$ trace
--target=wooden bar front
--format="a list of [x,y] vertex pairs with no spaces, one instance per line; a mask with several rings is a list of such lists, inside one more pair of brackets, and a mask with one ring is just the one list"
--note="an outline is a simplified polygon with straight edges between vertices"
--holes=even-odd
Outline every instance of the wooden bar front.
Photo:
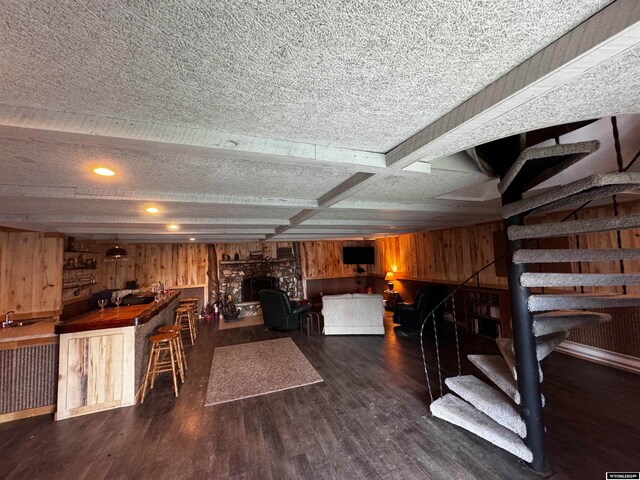
[[56,330],[60,335],[58,394],[56,421],[105,410],[134,405],[140,380],[140,366],[144,359],[148,338],[158,325],[171,323],[173,319],[173,310],[167,307],[176,306],[180,291],[173,291],[166,300],[149,304],[107,309],[103,312],[97,311],[83,315],[57,325]]

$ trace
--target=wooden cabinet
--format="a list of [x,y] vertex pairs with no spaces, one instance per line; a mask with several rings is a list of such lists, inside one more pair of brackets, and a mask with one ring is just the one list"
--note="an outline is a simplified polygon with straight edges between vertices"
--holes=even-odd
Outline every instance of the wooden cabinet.
[[468,333],[490,338],[498,338],[496,337],[508,338],[512,337],[510,297],[508,290],[504,290],[475,288],[468,287],[463,289],[462,295],[464,316]]

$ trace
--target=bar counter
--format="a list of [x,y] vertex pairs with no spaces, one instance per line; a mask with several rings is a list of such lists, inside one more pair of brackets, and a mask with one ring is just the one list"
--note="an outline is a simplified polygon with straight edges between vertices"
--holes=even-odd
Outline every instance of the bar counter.
[[125,306],[114,308],[107,308],[103,311],[97,310],[81,315],[60,323],[55,326],[55,333],[62,334],[104,329],[143,325],[156,316],[177,298],[180,294],[180,290],[169,291],[168,297],[159,302],[152,302],[148,304]]
[[84,314],[56,325],[56,332],[60,334],[59,367],[56,421],[105,410],[134,405],[143,379],[144,369],[149,353],[149,339],[160,326],[174,323],[174,307],[178,306],[179,290],[174,290],[163,301],[140,305],[122,306]]

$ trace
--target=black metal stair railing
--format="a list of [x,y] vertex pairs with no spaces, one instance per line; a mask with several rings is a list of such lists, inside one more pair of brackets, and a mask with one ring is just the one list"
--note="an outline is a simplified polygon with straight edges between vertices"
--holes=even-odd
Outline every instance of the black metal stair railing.
[[440,359],[439,342],[437,332],[436,317],[436,313],[438,309],[446,305],[447,301],[451,300],[456,346],[458,375],[462,375],[459,341],[456,318],[455,299],[455,294],[465,286],[470,281],[479,276],[479,274],[496,263],[506,256],[505,253],[475,272],[461,283],[428,313],[423,320],[420,330],[420,344],[423,362],[423,366],[430,398],[433,403],[434,398],[428,372],[425,352],[424,347],[424,328],[430,318],[433,320],[434,336],[438,376],[439,376],[439,385],[440,397],[443,393],[443,386]]
[[[458,368],[458,375],[461,375],[461,365],[458,333],[457,329],[455,303],[455,294],[460,290],[468,283],[475,278],[479,285],[479,274],[507,256],[506,252],[473,273],[467,278],[459,284],[439,303],[426,315],[422,322],[420,330],[420,344],[424,371],[431,402],[435,401],[428,372],[423,339],[425,326],[431,317],[434,327],[434,338],[436,349],[436,357],[439,382],[440,397],[443,392],[443,386],[440,360],[439,343],[437,336],[436,321],[436,315],[437,310],[445,305],[447,301],[452,301],[452,311],[453,315],[456,344],[456,349]],[[587,201],[562,218],[560,222],[566,221],[573,217],[580,211],[590,204],[593,201]],[[640,156],[640,152],[636,155]]]

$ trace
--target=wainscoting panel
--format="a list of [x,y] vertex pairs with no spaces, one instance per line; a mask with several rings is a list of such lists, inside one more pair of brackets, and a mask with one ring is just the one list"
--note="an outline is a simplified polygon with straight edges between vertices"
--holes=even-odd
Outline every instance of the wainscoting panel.
[[60,361],[56,420],[134,404],[134,358],[135,354],[134,331],[135,327],[124,327],[60,335]]
[[0,350],[0,415],[8,413],[54,405],[56,401],[57,378],[58,368],[58,343],[51,343],[6,350]]

